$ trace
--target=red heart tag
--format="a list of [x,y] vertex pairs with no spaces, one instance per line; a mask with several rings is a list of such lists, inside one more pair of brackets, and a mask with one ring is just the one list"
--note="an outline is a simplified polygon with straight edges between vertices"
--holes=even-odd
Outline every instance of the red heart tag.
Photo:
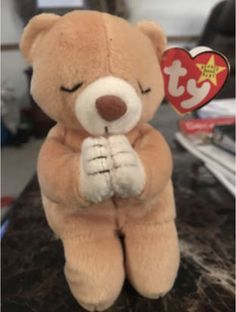
[[[198,47],[189,52],[181,48],[171,48],[165,51],[161,63],[161,67],[164,79],[165,93],[167,99],[180,114],[185,114],[193,111],[203,106],[215,97],[217,93],[221,90],[225,83],[229,73],[229,64],[226,58],[221,54],[219,52],[208,49],[203,51],[203,47]],[[196,54],[197,50],[202,52]]]

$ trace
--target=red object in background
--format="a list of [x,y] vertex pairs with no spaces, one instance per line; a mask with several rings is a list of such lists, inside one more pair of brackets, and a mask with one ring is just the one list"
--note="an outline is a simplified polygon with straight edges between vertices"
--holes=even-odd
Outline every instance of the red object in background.
[[217,93],[221,90],[225,83],[229,73],[229,65],[227,59],[221,54],[216,51],[209,50],[201,52],[193,57],[188,51],[181,48],[170,48],[164,52],[163,58],[161,62],[161,67],[164,79],[165,91],[166,98],[167,98],[177,112],[181,114],[185,114],[193,111],[203,106],[215,97]]
[[222,118],[218,118],[200,119],[196,119],[182,120],[179,122],[179,126],[182,133],[189,135],[199,133],[212,133],[215,126],[218,125],[228,125],[235,124],[235,118],[233,117],[224,117]]
[[2,197],[1,198],[1,208],[6,208],[4,207],[9,206],[14,202],[14,198],[10,196],[4,196]]
[[2,227],[4,222],[7,218],[9,212],[13,204],[15,199],[13,197],[9,196],[5,196],[1,197],[1,228],[0,237],[2,237],[3,233]]

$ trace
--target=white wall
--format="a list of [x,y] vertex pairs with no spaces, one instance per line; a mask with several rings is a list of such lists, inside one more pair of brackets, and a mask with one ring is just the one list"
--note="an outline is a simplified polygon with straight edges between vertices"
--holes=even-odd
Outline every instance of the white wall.
[[220,0],[127,0],[130,10],[131,14],[130,19],[133,23],[142,20],[151,20],[159,22],[165,30],[167,35],[171,36],[188,35],[199,35],[203,28],[206,20],[209,15],[210,11],[213,7]]
[[[23,71],[27,66],[27,65],[20,53],[19,50],[12,50],[10,51],[2,51],[1,56],[1,80],[6,81],[14,87],[16,97],[20,99],[26,94],[27,90],[27,84],[26,77]],[[17,15],[14,8],[13,4],[13,0],[1,0],[1,44],[8,44],[15,43],[13,44],[19,43],[20,36],[23,28],[23,24],[20,19]]]
[[1,27],[2,25],[1,42],[4,43],[15,43],[19,40],[22,29],[22,23],[20,19],[15,11],[13,3],[15,2],[12,0],[2,0],[1,3]]

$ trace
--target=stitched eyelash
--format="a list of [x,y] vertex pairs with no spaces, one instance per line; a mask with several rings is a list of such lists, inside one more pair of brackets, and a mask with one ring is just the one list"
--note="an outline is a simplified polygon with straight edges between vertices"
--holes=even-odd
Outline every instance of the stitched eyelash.
[[142,87],[142,86],[138,80],[138,85],[140,90],[142,94],[146,94],[150,92],[151,92],[151,88],[148,88],[144,90]]
[[66,92],[70,93],[74,92],[78,89],[83,85],[83,82],[81,82],[75,85],[71,88],[67,88],[63,86],[60,87],[60,90]]

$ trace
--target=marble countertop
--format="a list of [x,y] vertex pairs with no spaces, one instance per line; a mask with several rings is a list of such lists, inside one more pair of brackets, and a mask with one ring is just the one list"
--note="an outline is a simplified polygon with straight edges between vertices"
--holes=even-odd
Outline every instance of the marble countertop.
[[[175,132],[177,116],[164,107],[152,123],[158,126],[166,136],[172,148],[174,160],[174,170],[173,177],[177,210],[177,224],[181,249],[181,263],[178,276],[172,291],[162,299],[152,300],[146,299],[138,295],[132,287],[126,282],[122,292],[116,303],[108,311],[147,312],[151,311],[186,312],[226,312],[234,311],[234,199],[215,179],[201,163],[180,147],[173,140],[173,133]],[[54,235],[47,225],[42,208],[37,178],[33,177],[25,190],[17,201],[11,216],[8,230],[2,241],[2,312],[39,312],[43,311],[52,312],[75,312],[84,311],[73,298],[65,280],[63,270],[64,262],[62,244]],[[165,125],[167,120],[169,125]]]

